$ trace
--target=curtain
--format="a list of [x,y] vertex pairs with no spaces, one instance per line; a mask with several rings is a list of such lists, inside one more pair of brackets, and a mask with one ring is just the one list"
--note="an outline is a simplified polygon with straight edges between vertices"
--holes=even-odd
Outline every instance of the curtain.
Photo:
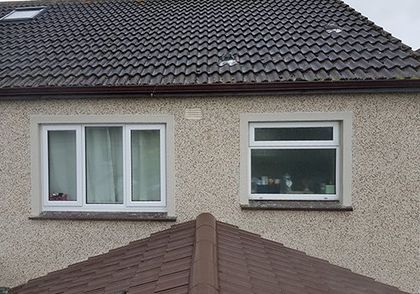
[[132,201],[160,201],[160,190],[161,186],[160,179],[160,130],[132,130],[131,133],[132,175]]
[[88,204],[104,204],[123,203],[123,157],[122,134],[122,127],[85,127],[86,155],[86,195]]
[[51,130],[48,133],[48,158],[49,200],[54,201],[76,201],[77,182],[76,181],[76,131],[72,130],[59,130],[55,131]]

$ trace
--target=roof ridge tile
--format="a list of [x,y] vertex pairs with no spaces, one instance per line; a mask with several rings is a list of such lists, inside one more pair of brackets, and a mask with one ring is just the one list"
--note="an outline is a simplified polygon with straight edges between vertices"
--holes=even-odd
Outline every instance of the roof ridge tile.
[[190,294],[215,294],[219,293],[218,288],[217,250],[216,229],[216,220],[213,215],[206,213],[202,213],[196,218],[195,239],[194,254],[191,272],[190,287]]

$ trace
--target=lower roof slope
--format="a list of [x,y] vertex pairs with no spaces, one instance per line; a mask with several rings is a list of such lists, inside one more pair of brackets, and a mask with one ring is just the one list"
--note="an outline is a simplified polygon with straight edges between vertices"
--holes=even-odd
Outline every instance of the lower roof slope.
[[0,19],[18,7],[45,6],[44,11],[33,19],[21,21],[0,21],[0,89],[75,87],[120,87],[124,86],[149,87],[160,86],[235,85],[271,83],[333,81],[395,81],[420,79],[420,60],[411,49],[374,24],[340,0],[228,0],[68,0],[60,1],[43,0],[34,2],[0,3]]
[[206,213],[198,216],[196,220],[173,226],[169,229],[153,234],[149,237],[70,266],[65,269],[53,272],[10,290],[11,294],[75,293],[144,294],[160,293],[165,294],[312,294],[320,293],[339,294],[360,294],[364,293],[379,294],[404,293],[396,288],[378,282],[372,279],[331,264],[323,260],[308,256],[302,252],[285,247],[281,244],[264,239],[257,235],[241,230],[234,226],[216,221],[212,215]]

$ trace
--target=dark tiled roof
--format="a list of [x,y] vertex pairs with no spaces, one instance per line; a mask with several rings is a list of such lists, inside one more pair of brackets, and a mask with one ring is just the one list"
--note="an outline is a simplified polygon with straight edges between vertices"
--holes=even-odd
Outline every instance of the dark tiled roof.
[[92,258],[34,280],[10,290],[10,294],[77,293],[107,293],[112,294],[123,293],[132,294],[136,293],[187,294],[312,294],[318,293],[341,294],[380,294],[403,293],[396,288],[377,282],[370,278],[356,274],[346,269],[330,264],[326,261],[308,256],[301,252],[285,247],[281,244],[264,239],[257,235],[241,230],[234,226],[216,221],[211,214],[202,214],[194,221],[176,225],[169,229],[152,235],[148,238],[130,243],[129,245]]
[[[195,85],[307,81],[420,79],[420,61],[409,48],[339,0],[228,0],[118,0],[107,1],[87,0],[83,1],[34,2],[30,3],[15,2],[0,5],[0,16],[6,15],[16,7],[45,5],[47,10],[31,21],[0,21],[0,88],[45,87],[62,87],[186,85]],[[234,59],[235,65],[221,64],[228,59]],[[341,32],[333,31],[336,26]]]

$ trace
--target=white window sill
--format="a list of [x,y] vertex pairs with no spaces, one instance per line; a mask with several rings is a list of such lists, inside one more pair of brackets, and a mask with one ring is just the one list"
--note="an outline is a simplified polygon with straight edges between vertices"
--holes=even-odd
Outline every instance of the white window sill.
[[63,212],[55,211],[56,212],[49,211],[45,211],[37,216],[32,216],[28,219],[37,220],[91,220],[114,221],[176,221],[176,217],[170,216],[164,212],[77,212],[61,211]]
[[241,205],[241,209],[246,210],[292,210],[315,211],[353,211],[353,208],[350,206],[344,206],[338,201],[298,201],[276,200],[250,200],[248,205],[245,204]]

